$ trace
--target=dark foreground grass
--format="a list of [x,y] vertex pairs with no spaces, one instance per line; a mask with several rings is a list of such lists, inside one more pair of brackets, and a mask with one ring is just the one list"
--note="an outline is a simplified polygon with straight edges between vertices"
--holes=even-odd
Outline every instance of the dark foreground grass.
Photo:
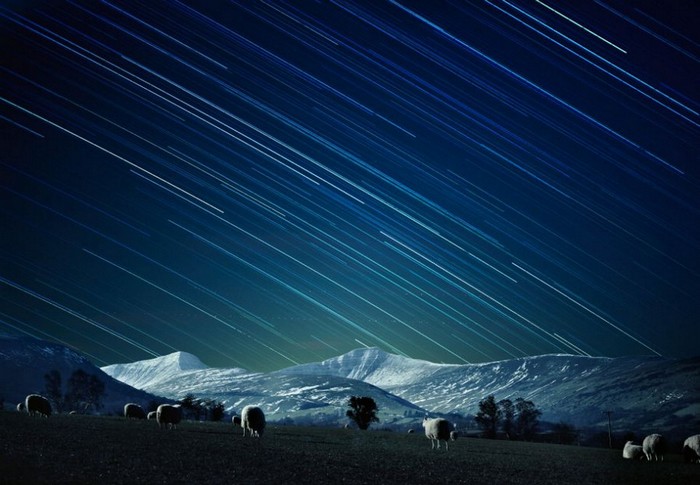
[[150,484],[179,483],[201,484],[234,483],[364,483],[381,484],[394,483],[553,484],[700,484],[700,465],[684,464],[680,456],[670,455],[663,464],[622,461],[621,452],[602,449],[464,438],[452,443],[449,450],[430,450],[429,441],[419,433],[409,434],[375,431],[269,426],[262,439],[242,438],[240,429],[228,423],[182,423],[177,430],[162,430],[150,421],[127,421],[123,418],[65,415],[42,419],[11,412],[0,412],[0,483],[26,484],[41,483],[146,483]]

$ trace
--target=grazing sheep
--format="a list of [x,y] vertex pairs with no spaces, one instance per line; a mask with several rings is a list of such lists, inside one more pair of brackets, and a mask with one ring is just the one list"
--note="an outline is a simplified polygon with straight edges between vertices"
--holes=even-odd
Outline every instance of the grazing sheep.
[[663,461],[666,450],[666,441],[664,437],[658,434],[652,434],[644,438],[642,446],[643,446],[643,451],[648,461]]
[[412,428],[409,428],[407,432],[409,433],[407,434],[412,434],[416,431]]
[[450,438],[450,427],[448,421],[442,418],[435,418],[431,419],[426,416],[423,421],[422,425],[425,429],[425,434],[427,438],[431,440],[431,449],[435,449],[435,445],[437,442],[437,449],[440,449],[440,440],[445,441],[446,449],[448,451],[448,441]]
[[239,416],[233,416],[232,419],[232,424],[235,426],[241,426],[241,417]]
[[155,411],[150,411],[147,415],[147,419],[150,420],[156,419],[157,415],[157,412]]
[[52,411],[50,402],[44,397],[40,395],[36,394],[31,394],[26,397],[25,402],[25,408],[30,416],[41,415],[46,417],[50,417]]
[[456,440],[459,436],[459,432],[454,430],[450,432],[450,441],[456,441]]
[[243,408],[241,415],[241,425],[244,431],[243,436],[246,436],[247,430],[250,430],[250,435],[253,436],[262,437],[266,423],[264,414],[261,408],[256,406],[248,405]]
[[24,402],[19,402],[21,403],[18,403],[16,408],[18,412],[24,412],[25,410],[25,406]]
[[699,434],[688,437],[683,444],[683,453],[684,461],[689,462],[695,462],[700,463],[700,434]]
[[642,445],[636,445],[631,441],[627,441],[623,449],[622,455],[624,459],[641,460],[645,459],[645,454],[644,454]]
[[177,424],[182,420],[182,411],[179,405],[162,404],[158,406],[156,413],[156,419],[161,429],[165,424],[170,429],[176,429]]
[[146,413],[140,405],[133,403],[127,403],[124,407],[124,414],[125,418],[130,419],[130,418],[137,419],[146,419]]

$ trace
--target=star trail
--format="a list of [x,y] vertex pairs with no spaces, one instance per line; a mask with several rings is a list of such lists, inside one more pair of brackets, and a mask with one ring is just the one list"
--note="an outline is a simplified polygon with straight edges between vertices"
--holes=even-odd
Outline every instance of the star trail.
[[180,350],[196,354],[208,365],[266,371],[323,359],[366,345],[433,362],[474,363],[548,353],[611,356],[650,354],[679,358],[697,355],[700,283],[700,7],[692,2],[633,2],[614,0],[551,2],[538,0],[225,2],[115,1],[15,1],[0,7],[0,332],[46,339],[72,346],[100,365],[140,360]]

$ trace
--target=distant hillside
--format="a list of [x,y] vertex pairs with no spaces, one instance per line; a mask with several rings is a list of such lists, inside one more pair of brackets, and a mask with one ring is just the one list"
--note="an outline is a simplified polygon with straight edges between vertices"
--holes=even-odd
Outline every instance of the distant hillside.
[[126,402],[136,402],[145,407],[153,400],[162,402],[163,398],[132,387],[111,377],[93,364],[83,355],[65,346],[28,337],[21,338],[0,336],[0,397],[4,399],[6,408],[13,408],[30,393],[44,393],[45,384],[44,375],[53,370],[58,370],[62,377],[63,391],[65,392],[66,383],[74,371],[81,369],[89,374],[96,375],[105,385],[105,394],[102,401],[101,413],[121,413]]

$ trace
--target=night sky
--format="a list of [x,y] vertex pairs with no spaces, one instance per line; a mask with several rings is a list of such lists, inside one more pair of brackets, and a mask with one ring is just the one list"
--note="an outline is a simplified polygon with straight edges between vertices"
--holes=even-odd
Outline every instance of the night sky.
[[365,346],[434,362],[475,363],[548,353],[612,356],[649,354],[676,358],[698,355],[700,275],[700,10],[699,2],[547,1],[319,1],[169,2],[115,1],[10,2],[0,10],[0,334],[32,336],[71,345],[99,365],[146,359],[180,350],[197,354],[207,365],[267,371],[332,357]]

